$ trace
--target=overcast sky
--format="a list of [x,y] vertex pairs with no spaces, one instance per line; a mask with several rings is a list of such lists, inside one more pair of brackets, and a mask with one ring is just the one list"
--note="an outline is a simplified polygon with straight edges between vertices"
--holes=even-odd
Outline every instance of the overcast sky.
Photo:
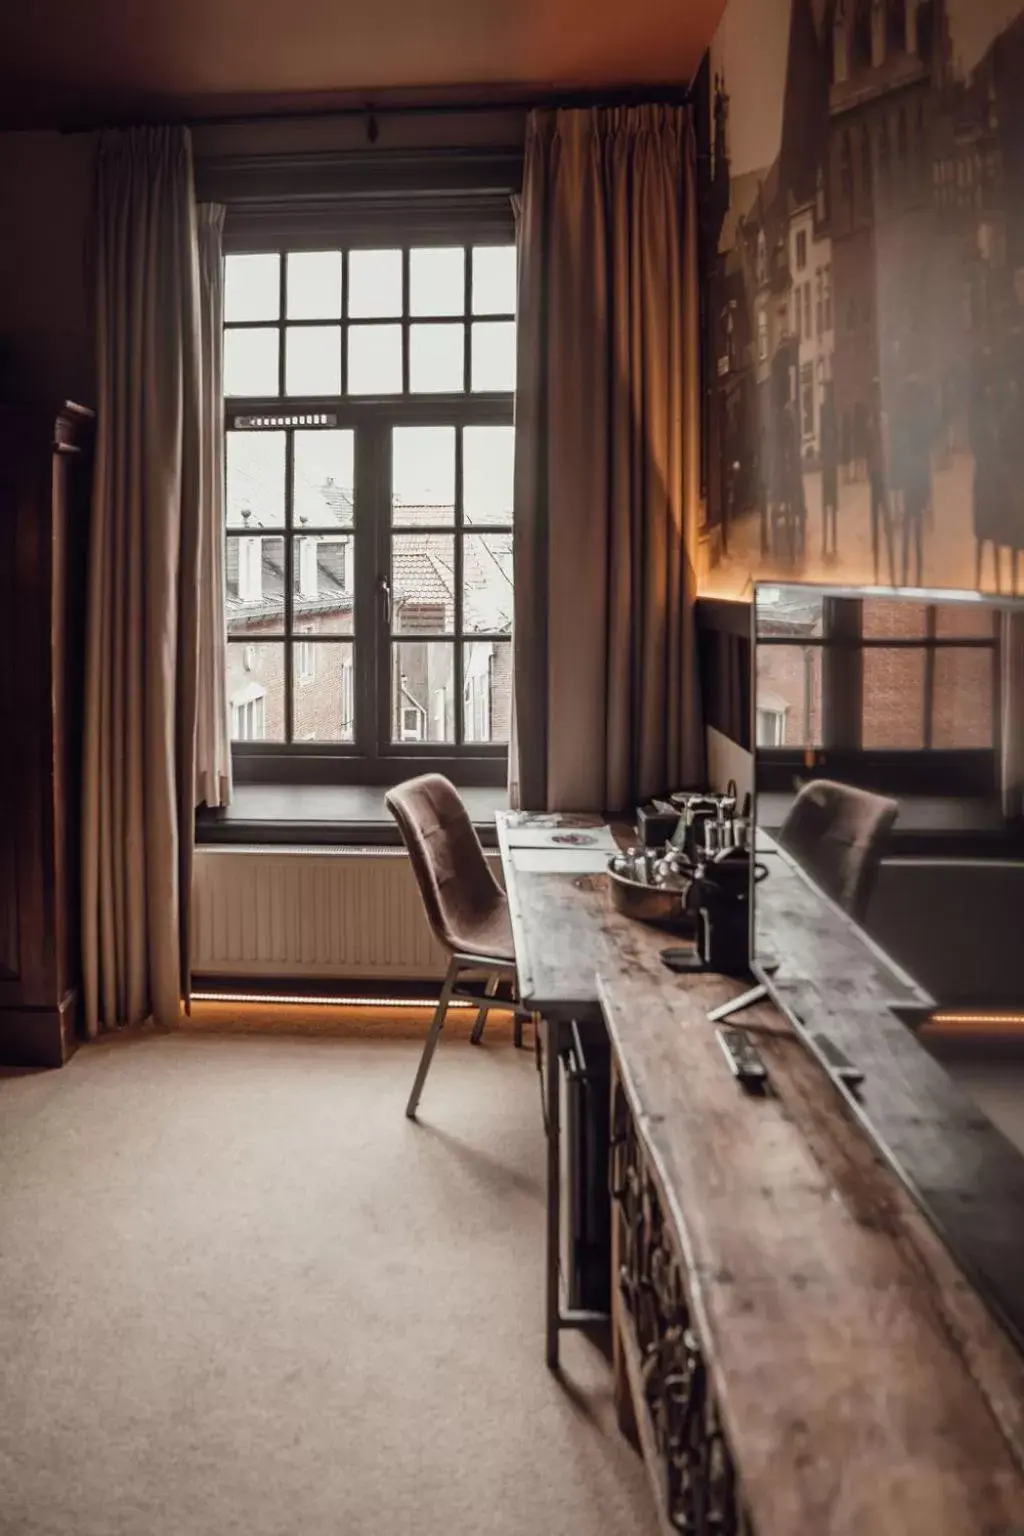
[[[733,175],[771,166],[780,146],[791,0],[730,0],[711,49],[713,73],[724,66],[730,101],[730,150]],[[996,35],[1024,9],[1024,0],[947,0],[954,55],[962,71],[973,69]]]

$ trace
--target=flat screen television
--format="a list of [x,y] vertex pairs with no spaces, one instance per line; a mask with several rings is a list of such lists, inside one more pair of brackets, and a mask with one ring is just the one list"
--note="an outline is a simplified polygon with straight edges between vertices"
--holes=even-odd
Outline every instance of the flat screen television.
[[[1024,602],[970,593],[862,590],[767,582],[755,588],[751,703],[754,750],[755,879],[752,890],[752,970],[791,1021],[1018,1340],[1024,1343],[1024,759]],[[1015,1073],[1020,1095],[1006,1117],[992,1113],[970,1080],[989,1048],[998,1049],[1000,1081]]]

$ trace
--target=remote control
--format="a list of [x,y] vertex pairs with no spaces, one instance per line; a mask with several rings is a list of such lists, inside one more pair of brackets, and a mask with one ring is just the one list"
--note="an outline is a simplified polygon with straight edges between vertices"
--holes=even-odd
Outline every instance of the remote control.
[[716,1035],[725,1055],[732,1074],[748,1090],[761,1089],[767,1081],[767,1071],[761,1057],[745,1030],[734,1027],[723,1026],[716,1029]]

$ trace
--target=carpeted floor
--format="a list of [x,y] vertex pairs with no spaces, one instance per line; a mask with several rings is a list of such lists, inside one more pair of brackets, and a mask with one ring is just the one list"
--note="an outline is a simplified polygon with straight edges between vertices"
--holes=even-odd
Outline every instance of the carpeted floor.
[[585,1339],[566,1338],[562,1383],[544,1369],[542,1345],[543,1140],[533,1055],[499,1042],[478,1050],[459,1039],[441,1043],[416,1126],[402,1115],[419,1042],[173,1034],[114,1040],[81,1050],[64,1071],[0,1079],[0,1531],[5,1536],[450,1536],[595,1536],[656,1530],[644,1469],[613,1424],[608,1363]]

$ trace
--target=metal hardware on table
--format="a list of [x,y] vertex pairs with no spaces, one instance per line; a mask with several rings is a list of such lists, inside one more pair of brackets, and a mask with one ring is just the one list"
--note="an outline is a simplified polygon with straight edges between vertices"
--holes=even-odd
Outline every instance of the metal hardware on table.
[[613,1116],[615,1143],[613,1181],[622,1233],[619,1283],[622,1303],[632,1325],[639,1350],[646,1409],[662,1465],[662,1499],[670,1527],[689,1536],[753,1536],[753,1526],[745,1508],[736,1471],[717,1412],[706,1365],[691,1318],[680,1266],[666,1229],[658,1189],[647,1171],[621,1087],[617,1087]]

